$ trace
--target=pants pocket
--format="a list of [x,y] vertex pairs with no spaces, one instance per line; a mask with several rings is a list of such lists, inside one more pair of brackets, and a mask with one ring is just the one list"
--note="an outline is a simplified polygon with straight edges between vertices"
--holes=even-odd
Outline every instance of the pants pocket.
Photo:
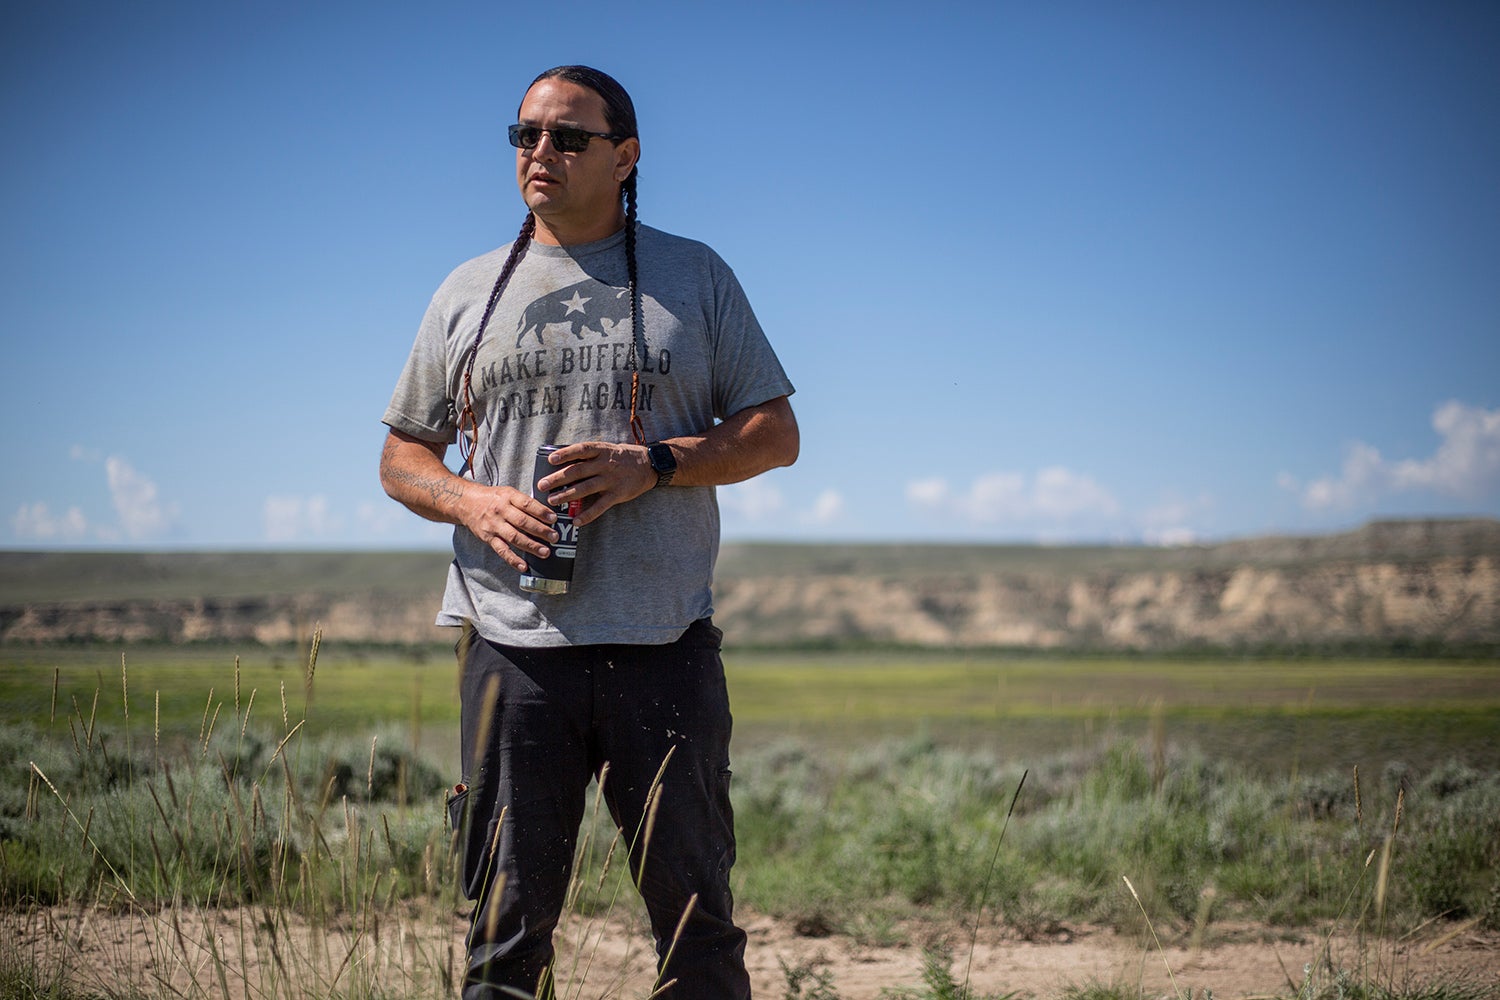
[[463,829],[464,814],[470,789],[463,785],[456,785],[448,795],[446,801],[446,807],[449,831],[451,835],[459,835]]
[[468,808],[469,790],[465,785],[455,785],[446,798],[445,809],[449,835],[450,855],[456,855],[460,860],[461,881],[466,897],[472,900],[476,898],[472,893],[471,887],[473,882],[468,873],[468,858],[472,852],[468,846],[469,837],[468,828]]

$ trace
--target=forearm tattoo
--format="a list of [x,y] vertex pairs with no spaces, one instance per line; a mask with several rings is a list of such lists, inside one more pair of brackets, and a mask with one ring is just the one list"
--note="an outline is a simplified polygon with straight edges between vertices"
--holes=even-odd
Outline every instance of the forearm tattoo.
[[393,480],[411,488],[425,493],[436,508],[444,501],[455,501],[461,496],[461,492],[445,479],[408,472],[404,470],[397,470],[390,475]]
[[462,495],[461,490],[448,479],[404,468],[394,462],[397,449],[394,443],[388,442],[384,450],[383,461],[386,478],[390,481],[410,490],[425,494],[434,508],[438,508],[446,501],[457,501]]

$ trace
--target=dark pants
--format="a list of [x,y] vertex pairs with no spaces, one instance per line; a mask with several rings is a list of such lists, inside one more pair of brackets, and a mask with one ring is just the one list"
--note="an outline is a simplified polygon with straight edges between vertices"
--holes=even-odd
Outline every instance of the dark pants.
[[[563,906],[589,782],[606,767],[603,796],[630,852],[632,873],[647,907],[663,981],[677,980],[664,996],[676,1000],[743,1000],[751,994],[743,959],[746,935],[733,924],[729,872],[735,858],[728,750],[731,722],[720,651],[722,633],[706,619],[692,625],[677,642],[664,646],[608,645],[531,649],[493,644],[472,633],[463,665],[461,698],[467,820],[462,830],[464,889],[477,902],[469,937],[464,1000],[533,995],[551,972],[552,936]],[[656,797],[649,841],[645,842],[646,815]]]

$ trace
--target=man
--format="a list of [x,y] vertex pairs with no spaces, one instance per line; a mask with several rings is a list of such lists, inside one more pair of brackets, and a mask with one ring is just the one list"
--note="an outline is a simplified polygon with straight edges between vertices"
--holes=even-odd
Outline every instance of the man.
[[[730,719],[710,592],[719,525],[714,489],[796,461],[800,436],[787,398],[793,390],[731,270],[708,247],[636,224],[636,165],[641,148],[631,99],[613,78],[585,66],[547,70],[528,88],[511,131],[521,195],[529,211],[516,242],[457,267],[434,296],[389,407],[380,479],[388,494],[425,518],[454,524],[454,555],[438,624],[463,626],[461,687],[464,766],[464,883],[475,905],[464,999],[550,993],[551,938],[563,904],[588,782],[602,772],[605,800],[631,851],[632,871],[647,906],[668,998],[730,1000],[751,995],[743,960],[745,936],[733,923],[728,877],[735,854],[728,792]],[[543,558],[560,539],[552,504],[577,510],[578,548],[570,590],[562,595],[521,590],[527,555]],[[549,472],[531,497],[533,461],[539,446],[557,444]],[[450,472],[443,459],[456,438],[467,458],[461,475]]]

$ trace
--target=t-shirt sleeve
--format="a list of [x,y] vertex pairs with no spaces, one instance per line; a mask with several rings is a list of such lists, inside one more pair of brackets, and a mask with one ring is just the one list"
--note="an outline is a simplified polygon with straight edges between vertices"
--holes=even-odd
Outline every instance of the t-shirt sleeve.
[[435,300],[428,308],[407,361],[399,378],[383,420],[390,427],[423,440],[447,443],[453,441],[457,424],[457,414],[448,370],[445,327]]
[[719,267],[714,284],[715,295],[714,352],[714,416],[721,421],[742,410],[794,392],[794,388],[761,327],[735,273],[719,261]]

